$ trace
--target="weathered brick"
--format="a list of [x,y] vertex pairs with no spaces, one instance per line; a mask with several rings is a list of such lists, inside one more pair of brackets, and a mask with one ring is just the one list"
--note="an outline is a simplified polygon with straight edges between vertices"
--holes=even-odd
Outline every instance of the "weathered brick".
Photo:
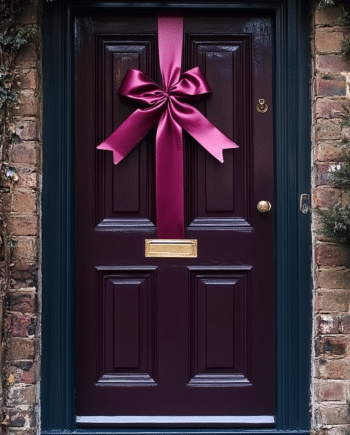
[[38,79],[37,75],[37,71],[34,69],[24,72],[20,75],[18,84],[21,89],[29,89],[36,90],[37,88],[37,79]]
[[15,408],[22,406],[33,406],[35,403],[35,386],[33,385],[28,386],[24,387],[17,384],[15,384],[8,388],[7,401],[6,403],[8,407]]
[[12,211],[20,213],[35,213],[36,211],[36,196],[30,192],[16,192],[13,196],[13,200]]
[[31,361],[17,361],[14,365],[10,366],[7,371],[7,384],[12,385],[16,383],[23,383],[28,385],[35,384],[36,380],[36,364]]
[[39,116],[40,110],[39,105],[39,101],[35,94],[33,90],[23,90],[20,94],[17,105],[14,110],[14,116]]
[[328,314],[321,314],[317,316],[316,315],[317,328],[317,332],[320,334],[335,334],[339,332],[339,320],[337,316]]
[[322,25],[333,26],[339,24],[338,20],[342,12],[341,8],[337,8],[336,7],[332,8],[328,8],[324,10],[318,11],[315,14],[315,24],[318,25]]
[[[342,425],[338,425],[334,426],[331,426],[326,429],[324,429],[321,431],[317,431],[317,435],[349,435],[349,428],[347,425],[341,426]],[[320,432],[324,432],[323,434]]]
[[24,141],[38,141],[39,139],[39,130],[37,122],[33,121],[25,120],[21,120],[16,123],[16,134]]
[[11,292],[9,295],[9,307],[11,311],[17,311],[23,313],[34,313],[36,308],[36,297],[34,293],[34,289],[30,291],[23,291]]
[[313,197],[314,207],[329,207],[337,204],[341,202],[341,189],[339,188],[330,188],[332,187],[319,186],[316,190]]
[[16,17],[16,21],[20,24],[25,25],[32,24],[37,24],[38,22],[38,13],[37,9],[33,7],[32,2],[28,2],[18,11],[20,12]]
[[328,312],[344,312],[349,310],[350,296],[350,292],[346,291],[338,291],[332,290],[334,291],[319,291],[317,295],[317,306],[319,311]]
[[16,58],[16,67],[19,68],[24,68],[28,69],[36,67],[38,62],[37,48],[35,43],[31,43],[31,44],[27,46],[25,50]]
[[318,385],[317,390],[317,394],[318,400],[323,401],[345,401],[345,388],[343,383],[328,381],[330,382],[323,382]]
[[35,216],[21,216],[19,217],[10,217],[8,224],[8,230],[10,234],[17,235],[38,235],[38,218]]
[[342,129],[341,136],[342,140],[346,140],[350,141],[350,127],[343,127]]
[[13,314],[10,316],[11,332],[12,337],[29,337],[34,335],[35,331],[35,319],[33,316],[25,315],[19,315]]
[[325,406],[320,407],[319,411],[319,419],[321,424],[327,425],[331,425],[346,424],[350,422],[350,419],[347,413],[347,409],[346,405],[332,405],[328,404]]
[[340,318],[340,332],[344,333],[345,334],[350,334],[350,315],[346,314],[347,315],[342,315]]
[[344,116],[348,113],[347,111],[350,107],[350,102],[345,99],[336,100],[332,100],[328,98],[318,98],[316,102],[315,109],[316,118],[339,118],[344,119]]
[[10,353],[11,355],[13,360],[27,359],[31,359],[34,358],[35,354],[35,342],[33,339],[25,338],[14,338],[11,340],[10,347]]
[[344,76],[326,75],[325,76],[316,78],[315,85],[315,90],[316,96],[346,96],[346,80]]
[[340,55],[335,55],[331,54],[329,55],[316,55],[316,66],[317,70],[323,73],[331,73],[350,72],[350,62],[347,58]]
[[[7,435],[37,435],[37,431],[35,431],[35,428],[26,430],[21,429],[19,430],[15,428],[11,428],[11,427],[7,429]],[[337,434],[337,435],[341,435],[340,434]],[[344,435],[345,434],[341,434],[342,435]]]
[[37,241],[36,237],[24,237],[20,236],[16,238],[17,242],[13,252],[13,258],[14,266],[16,270],[26,270],[36,265],[38,252],[37,251]]
[[341,46],[341,42],[343,39],[343,32],[337,31],[330,32],[328,29],[320,28],[315,31],[315,44],[316,52],[329,53],[336,53],[340,52]]
[[350,273],[349,269],[340,269],[326,268],[324,269],[319,269],[317,273],[317,286],[321,288],[334,289],[350,289]]
[[29,429],[33,427],[33,417],[32,412],[27,411],[23,411],[13,410],[9,409],[8,412],[10,419],[9,423],[9,427],[13,427],[20,428]]
[[334,336],[317,336],[315,340],[315,354],[317,357],[323,355],[328,358],[332,358],[343,357],[347,354],[348,344],[348,338],[340,335]]
[[18,270],[14,268],[13,269],[11,274],[13,281],[12,280],[13,287],[14,289],[18,289],[25,286],[25,285],[32,286],[36,285],[38,277],[38,264],[36,264],[36,265],[29,269],[25,270]]
[[2,196],[2,205],[3,211],[9,213],[11,210],[11,201],[12,195],[9,193],[3,193]]
[[328,162],[332,161],[332,162],[340,160],[342,153],[342,151],[343,147],[339,145],[341,144],[335,144],[334,142],[330,142],[326,141],[328,142],[319,142],[316,147],[316,159],[321,162]]
[[18,180],[17,186],[23,188],[36,189],[38,185],[38,175],[36,171],[32,168],[24,167],[26,168],[18,168],[17,172],[19,177],[19,182]]
[[338,379],[342,380],[348,379],[350,372],[349,364],[346,360],[342,359],[335,359],[329,360],[321,359],[316,362],[316,377],[323,379]]
[[315,248],[315,259],[317,264],[321,266],[344,266],[349,264],[350,258],[350,252],[348,248],[340,244],[334,243],[318,243]]
[[316,132],[316,136],[317,140],[330,140],[328,139],[336,140],[341,138],[341,126],[339,121],[337,120],[318,120],[317,125]]
[[326,164],[322,163],[324,164],[319,164],[315,165],[315,171],[316,169],[315,178],[315,183],[317,186],[322,185],[331,185],[333,182],[332,167],[333,165]]

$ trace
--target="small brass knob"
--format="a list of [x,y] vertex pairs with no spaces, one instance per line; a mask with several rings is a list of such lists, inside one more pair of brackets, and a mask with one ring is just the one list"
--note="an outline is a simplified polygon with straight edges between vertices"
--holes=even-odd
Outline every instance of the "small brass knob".
[[262,200],[264,201],[259,201],[259,204],[258,202],[257,207],[258,211],[262,213],[266,213],[270,211],[272,206],[271,207],[271,203],[268,201]]

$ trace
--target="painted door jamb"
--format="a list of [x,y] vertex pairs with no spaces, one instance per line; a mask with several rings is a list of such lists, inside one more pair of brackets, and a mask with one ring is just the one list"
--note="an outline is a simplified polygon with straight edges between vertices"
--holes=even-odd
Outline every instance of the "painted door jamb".
[[186,0],[169,2],[133,2],[132,8],[219,8],[269,14],[275,18],[275,111],[276,233],[276,406],[276,429],[105,429],[75,430],[74,382],[74,149],[73,144],[74,130],[74,76],[72,58],[74,33],[73,22],[75,13],[82,10],[106,10],[131,7],[129,2],[61,0],[44,4],[43,72],[44,118],[43,142],[44,146],[43,179],[42,270],[43,274],[42,333],[41,426],[43,435],[56,434],[145,434],[253,433],[266,434],[309,433],[310,418],[309,409],[311,314],[311,244],[310,217],[299,212],[299,194],[310,192],[311,106],[309,83],[310,63],[308,4],[305,0],[252,0],[211,3],[206,1],[194,3]]

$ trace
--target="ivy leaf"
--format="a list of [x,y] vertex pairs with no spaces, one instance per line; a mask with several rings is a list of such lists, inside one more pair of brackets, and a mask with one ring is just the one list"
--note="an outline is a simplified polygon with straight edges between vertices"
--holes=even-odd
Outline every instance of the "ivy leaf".
[[1,109],[12,106],[12,105],[16,104],[18,99],[18,92],[12,89],[7,89],[3,87],[0,87],[0,109]]
[[18,54],[19,51],[25,46],[37,39],[38,33],[36,29],[30,28],[21,28],[16,31],[18,32],[11,31],[9,27],[2,32],[0,32],[0,45],[3,51],[9,53]]
[[[346,56],[350,55],[350,39],[348,38],[341,41],[341,50],[340,52],[342,56]],[[349,18],[349,27],[350,25],[350,16]]]
[[13,133],[12,136],[12,142],[13,144],[17,144],[21,143],[21,141],[20,136],[15,133]]
[[317,6],[317,9],[318,11],[323,10],[329,7],[333,7],[336,6],[336,2],[333,0],[320,0]]
[[15,247],[17,245],[18,241],[10,236],[8,236],[7,239],[7,245],[8,249],[13,250]]

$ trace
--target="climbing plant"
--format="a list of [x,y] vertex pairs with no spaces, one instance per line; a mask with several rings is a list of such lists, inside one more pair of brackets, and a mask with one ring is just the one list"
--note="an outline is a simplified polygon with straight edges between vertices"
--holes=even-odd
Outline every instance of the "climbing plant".
[[[334,239],[336,241],[350,246],[350,203],[346,204],[338,204],[326,210],[316,208],[316,211],[319,216],[320,224],[319,232],[328,238]],[[341,156],[342,163],[336,166],[331,173],[331,182],[336,186],[342,187],[346,194],[349,196],[350,192],[350,142],[347,138],[342,140],[343,150]],[[342,122],[342,126],[346,128],[350,128],[350,115]]]
[[[11,269],[11,258],[13,250],[17,242],[8,231],[7,222],[7,215],[3,206],[3,194],[9,192],[12,183],[18,181],[17,169],[9,164],[9,151],[11,144],[20,142],[20,138],[16,133],[13,120],[13,109],[18,103],[19,92],[17,86],[19,77],[15,67],[17,56],[22,53],[28,45],[37,38],[37,30],[31,27],[18,25],[17,18],[26,4],[26,0],[0,0],[0,242],[1,246],[0,261],[0,321],[2,317],[2,312],[6,296],[10,287]],[[2,346],[2,358],[0,358],[1,370],[7,346],[2,345],[6,340],[7,330],[0,325],[0,342]],[[2,421],[3,428],[5,428],[9,417]]]
[[[341,15],[338,20],[340,25],[343,27],[345,33],[350,33],[350,4],[349,0],[318,0],[317,6],[317,10],[323,10],[327,8],[334,7],[340,7],[342,11]],[[341,43],[341,53],[344,57],[350,55],[350,38],[347,34],[343,39]]]

